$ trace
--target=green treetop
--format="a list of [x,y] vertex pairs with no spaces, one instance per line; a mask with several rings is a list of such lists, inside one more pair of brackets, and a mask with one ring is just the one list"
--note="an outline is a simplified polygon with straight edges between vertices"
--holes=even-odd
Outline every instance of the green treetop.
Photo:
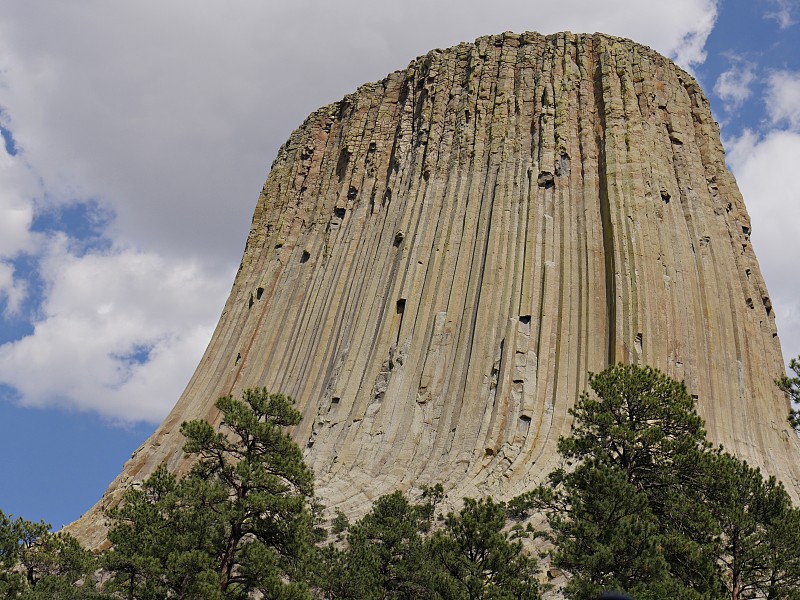
[[125,494],[120,506],[107,513],[113,523],[108,537],[113,545],[103,562],[113,575],[109,589],[124,593],[129,600],[165,598],[246,598],[255,591],[271,598],[304,598],[308,595],[300,575],[304,560],[311,547],[312,523],[309,507],[313,491],[313,477],[285,429],[301,419],[288,397],[261,389],[245,390],[241,400],[223,396],[215,404],[222,414],[219,431],[203,420],[184,423],[181,430],[187,439],[185,451],[196,456],[198,461],[187,477],[178,481],[163,466],[139,488]]

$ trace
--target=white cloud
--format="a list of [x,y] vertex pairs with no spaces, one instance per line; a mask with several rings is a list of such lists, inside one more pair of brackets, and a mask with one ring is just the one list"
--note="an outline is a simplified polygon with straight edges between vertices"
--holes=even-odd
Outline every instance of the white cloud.
[[381,78],[423,52],[505,30],[602,31],[632,38],[649,45],[688,66],[703,59],[703,45],[713,25],[717,7],[713,0],[678,0],[653,4],[634,0],[564,0],[557,9],[543,0],[500,0],[488,11],[484,2],[414,0],[391,4],[361,0],[342,0],[335,3],[298,0],[255,3],[226,3],[181,0],[165,3],[125,3],[102,0],[56,3],[33,0],[7,7],[0,23],[0,56],[4,57],[0,103],[7,111],[18,142],[47,184],[52,198],[94,197],[111,205],[118,217],[115,239],[157,251],[233,261],[240,251],[254,203],[276,149],[307,114],[355,89],[360,83]]
[[25,282],[19,280],[14,277],[14,269],[12,265],[4,262],[0,262],[0,299],[5,300],[5,306],[3,312],[3,316],[7,318],[14,318],[19,316],[22,303],[25,300],[27,289]]
[[726,71],[720,74],[714,86],[714,91],[721,100],[725,103],[725,107],[728,112],[737,110],[751,95],[752,91],[750,87],[756,78],[754,64],[740,59],[734,58],[730,68]]
[[[281,0],[255,3],[183,0],[155,3],[84,0],[80,2],[25,1],[6,6],[0,15],[0,110],[41,190],[18,194],[0,206],[13,218],[0,219],[0,253],[24,250],[45,257],[46,297],[33,335],[0,348],[0,378],[16,386],[27,404],[60,403],[122,418],[158,418],[175,402],[199,357],[241,254],[254,205],[277,148],[310,112],[345,95],[363,82],[377,80],[431,49],[502,31],[601,31],[645,43],[689,68],[704,59],[704,45],[716,18],[716,0],[678,0],[648,4],[637,0],[564,0],[557,6],[543,0],[499,0],[490,7],[476,0],[409,0],[405,2]],[[70,241],[28,235],[36,196],[38,210],[55,204],[94,200],[116,216],[105,232],[115,250],[110,255],[70,253]],[[144,364],[127,364],[119,358],[143,345],[152,348]],[[6,275],[6,294],[23,289]]]
[[731,149],[728,158],[747,205],[752,222],[752,241],[775,308],[779,334],[786,359],[800,355],[800,280],[798,276],[797,261],[800,256],[800,166],[800,133],[786,131],[772,131],[762,138],[749,131],[728,145]]
[[703,63],[706,57],[705,44],[715,24],[717,15],[717,2],[713,0],[702,2],[694,2],[684,8],[696,21],[683,37],[680,43],[675,45],[674,49],[669,53],[679,65],[690,69],[693,65]]
[[15,270],[10,261],[23,253],[35,250],[37,236],[30,230],[33,219],[35,199],[42,193],[39,184],[22,157],[9,155],[4,149],[0,147],[0,304],[3,308],[2,313],[5,318],[15,318],[19,316],[21,307],[27,293],[27,286],[25,281],[15,277]]
[[769,117],[773,124],[788,124],[790,128],[796,131],[800,131],[800,72],[786,71],[777,71],[769,75],[768,82],[768,89],[765,100]]
[[45,181],[53,200],[92,196],[111,205],[118,216],[115,239],[157,251],[231,260],[240,252],[253,206],[275,151],[307,114],[355,89],[360,83],[381,78],[427,50],[506,30],[597,30],[633,38],[675,57],[686,66],[703,59],[702,48],[715,20],[714,0],[681,0],[653,5],[635,0],[564,0],[557,11],[545,1],[501,0],[488,11],[484,2],[412,0],[390,4],[354,0],[326,3],[299,0],[243,4],[181,0],[167,3],[125,3],[91,0],[78,3],[45,3],[32,0],[6,9],[0,22],[0,56],[4,56],[0,105],[5,107],[18,142]]
[[[118,250],[108,254],[87,254],[79,258],[66,251],[67,240],[58,236],[52,239],[43,262],[42,274],[48,285],[48,296],[32,335],[0,347],[0,380],[21,392],[23,404],[40,406],[56,403],[66,407],[94,410],[109,417],[124,420],[159,420],[178,397],[198,362],[211,334],[233,273],[208,274],[196,263],[175,261],[169,264],[159,256],[128,250]],[[133,356],[143,349],[149,350],[148,361],[140,363]]]
[[33,201],[41,192],[38,182],[20,157],[9,155],[4,149],[0,148],[0,258],[12,258],[20,252],[30,250],[33,246],[33,241],[30,229],[33,219]]
[[792,0],[773,0],[773,2],[776,6],[776,10],[765,13],[765,18],[775,20],[778,24],[780,29],[785,29],[793,25],[797,22],[794,18],[792,14],[794,6]]

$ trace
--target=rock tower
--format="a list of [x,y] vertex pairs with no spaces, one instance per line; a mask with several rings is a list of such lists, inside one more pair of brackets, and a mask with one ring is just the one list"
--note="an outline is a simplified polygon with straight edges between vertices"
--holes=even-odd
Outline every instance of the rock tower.
[[489,494],[508,499],[540,481],[557,464],[556,441],[571,430],[568,410],[587,385],[587,374],[619,361],[652,365],[687,383],[713,441],[783,480],[794,496],[798,488],[800,445],[786,423],[788,402],[772,382],[784,370],[770,300],[750,243],[750,221],[733,177],[726,167],[718,129],[702,91],[690,75],[647,47],[606,35],[507,33],[428,53],[401,69],[312,114],[280,149],[257,204],[241,265],[209,348],[172,413],[126,464],[101,501],[70,530],[94,545],[104,538],[100,511],[132,481],[144,479],[164,460],[177,473],[187,470],[178,426],[187,419],[219,419],[212,404],[220,396],[258,385],[293,396],[305,418],[293,434],[318,478],[317,491],[326,505],[357,516],[381,493],[441,482],[454,498]]

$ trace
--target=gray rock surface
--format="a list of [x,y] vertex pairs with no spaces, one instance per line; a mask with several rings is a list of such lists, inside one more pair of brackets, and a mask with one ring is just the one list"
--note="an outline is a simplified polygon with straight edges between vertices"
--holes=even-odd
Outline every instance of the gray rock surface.
[[69,529],[93,546],[105,539],[101,513],[132,482],[147,477],[163,460],[178,473],[189,468],[181,450],[180,422],[195,418],[219,419],[212,404],[220,396],[258,385],[294,396],[305,418],[294,434],[318,478],[318,493],[326,505],[357,517],[382,493],[442,482],[453,499],[488,494],[507,499],[538,483],[557,463],[556,442],[571,429],[569,409],[587,385],[587,374],[619,361],[650,364],[687,383],[713,440],[784,481],[794,497],[798,489],[800,445],[786,423],[788,402],[772,382],[784,369],[769,297],[749,240],[750,221],[733,177],[726,167],[718,129],[696,80],[648,47],[603,35],[507,33],[431,53],[309,116],[280,150],[260,196],[239,272],[208,350],[171,414],[130,460],[96,507]]

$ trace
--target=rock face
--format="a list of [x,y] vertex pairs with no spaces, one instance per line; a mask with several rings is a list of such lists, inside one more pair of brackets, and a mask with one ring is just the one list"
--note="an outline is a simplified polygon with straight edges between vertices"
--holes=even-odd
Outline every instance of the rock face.
[[784,369],[769,298],[749,241],[750,222],[734,179],[726,168],[718,129],[696,80],[651,49],[606,35],[496,35],[420,57],[408,66],[312,114],[281,148],[257,204],[240,269],[206,355],[171,414],[130,460],[98,505],[70,529],[94,545],[104,538],[99,509],[116,499],[128,483],[147,477],[162,460],[179,473],[187,468],[178,427],[184,419],[219,419],[212,403],[220,396],[258,385],[294,396],[305,418],[294,434],[318,477],[317,489],[325,504],[351,514],[362,514],[374,498],[392,490],[442,482],[453,498],[489,494],[508,499],[540,481],[557,463],[556,442],[571,429],[569,409],[587,385],[587,374],[619,361],[650,364],[687,383],[713,440],[798,490],[800,445],[786,423],[787,401],[772,382]]

